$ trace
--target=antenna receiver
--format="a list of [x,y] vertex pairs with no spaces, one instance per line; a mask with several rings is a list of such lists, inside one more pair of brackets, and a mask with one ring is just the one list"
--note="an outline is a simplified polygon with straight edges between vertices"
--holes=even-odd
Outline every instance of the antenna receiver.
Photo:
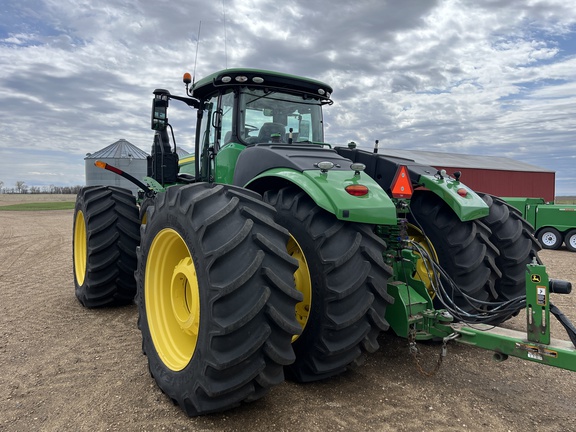
[[199,25],[197,38],[196,45],[196,50],[194,62],[194,67],[192,77],[189,73],[185,73],[183,77],[183,81],[186,86],[186,94],[191,97],[193,97],[193,89],[195,81],[196,68],[199,48],[201,28],[201,22],[200,20]]

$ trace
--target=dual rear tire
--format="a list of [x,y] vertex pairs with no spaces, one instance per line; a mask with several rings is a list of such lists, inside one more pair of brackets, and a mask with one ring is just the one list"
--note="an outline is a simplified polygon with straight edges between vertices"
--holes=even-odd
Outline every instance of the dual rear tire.
[[387,247],[368,225],[343,222],[317,206],[309,196],[297,188],[286,188],[265,193],[264,198],[275,210],[244,189],[203,184],[182,187],[173,187],[162,193],[141,217],[144,222],[136,276],[138,283],[139,326],[143,335],[143,349],[149,359],[150,370],[161,389],[190,415],[220,411],[260,397],[273,385],[284,379],[284,373],[297,382],[310,382],[337,375],[358,364],[364,353],[378,350],[378,335],[389,327],[385,319],[386,307],[393,300],[386,292],[391,270],[384,262],[382,253]]
[[139,326],[143,337],[142,348],[148,359],[150,372],[161,389],[190,416],[221,411],[255,400],[266,394],[272,386],[284,380],[284,367],[294,361],[291,338],[302,331],[294,315],[295,304],[303,298],[294,286],[293,275],[298,263],[286,253],[289,233],[273,221],[274,210],[260,200],[259,196],[243,189],[227,186],[200,183],[181,187],[172,187],[157,196],[153,204],[148,206],[139,249],[136,276],[138,287]]
[[447,283],[446,297],[461,314],[458,318],[470,322],[481,322],[496,325],[504,321],[518,311],[513,309],[509,314],[491,314],[500,303],[525,296],[525,277],[526,265],[537,258],[537,253],[540,248],[534,236],[532,227],[524,220],[519,212],[499,198],[486,194],[479,194],[489,207],[489,215],[480,219],[462,222],[448,205],[434,193],[426,191],[414,193],[411,203],[411,222],[421,228],[431,243],[440,264],[454,284]]

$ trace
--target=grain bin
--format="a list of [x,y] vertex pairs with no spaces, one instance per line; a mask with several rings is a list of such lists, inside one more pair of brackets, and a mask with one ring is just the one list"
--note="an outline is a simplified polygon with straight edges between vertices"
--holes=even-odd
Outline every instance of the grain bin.
[[114,186],[122,187],[131,190],[135,196],[139,188],[127,180],[111,172],[96,167],[93,163],[97,160],[110,164],[130,174],[138,179],[144,178],[147,174],[147,159],[148,154],[124,139],[119,140],[108,146],[94,153],[88,153],[85,158],[86,186],[93,186],[97,185]]

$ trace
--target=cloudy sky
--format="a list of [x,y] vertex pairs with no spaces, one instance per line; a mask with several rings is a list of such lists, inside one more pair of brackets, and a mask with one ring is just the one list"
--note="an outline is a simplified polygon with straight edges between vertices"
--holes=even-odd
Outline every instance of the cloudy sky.
[[[576,6],[567,0],[445,0],[316,0],[280,2],[276,0],[115,0],[1,0],[0,11],[0,182],[11,189],[18,180],[30,186],[84,184],[84,156],[123,138],[149,153],[153,134],[149,127],[152,90],[159,87],[183,95],[182,73],[192,72],[198,44],[197,78],[227,67],[246,67],[276,70],[322,80],[332,85],[335,104],[325,110],[327,142],[341,145],[353,140],[369,150],[377,138],[381,147],[512,157],[556,172],[556,195],[576,195]],[[192,150],[194,113],[182,108],[170,110],[179,146]]]

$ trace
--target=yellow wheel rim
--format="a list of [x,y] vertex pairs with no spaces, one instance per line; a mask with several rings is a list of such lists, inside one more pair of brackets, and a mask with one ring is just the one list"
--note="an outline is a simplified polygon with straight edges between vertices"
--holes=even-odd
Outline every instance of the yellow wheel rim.
[[74,267],[76,280],[79,286],[83,285],[85,278],[87,263],[87,244],[86,225],[83,213],[82,211],[78,211],[75,219],[74,238],[74,248],[73,252],[74,260]]
[[[309,318],[311,309],[312,297],[312,286],[309,268],[304,254],[300,246],[294,238],[291,235],[287,245],[287,250],[290,255],[298,261],[299,266],[294,275],[296,289],[303,294],[303,300],[296,304],[295,310],[296,314],[296,318],[303,330],[304,329]],[[300,335],[294,335],[292,341],[293,342],[297,340]]]
[[[428,258],[424,257],[419,253],[415,251],[414,253],[420,257],[416,264],[415,274],[413,276],[415,279],[420,280],[424,283],[430,296],[434,298],[435,294],[430,277],[433,270],[433,265]],[[438,263],[438,257],[432,244],[427,239],[420,229],[410,223],[408,226],[408,235],[410,239],[418,244],[421,248],[425,250],[429,257],[431,257],[435,263]]]
[[172,229],[164,229],[157,234],[151,245],[146,264],[144,294],[147,318],[152,340],[158,354],[165,365],[173,371],[179,371],[185,368],[193,357],[198,340],[200,321],[200,296],[196,270],[190,253],[186,244],[180,235]]

